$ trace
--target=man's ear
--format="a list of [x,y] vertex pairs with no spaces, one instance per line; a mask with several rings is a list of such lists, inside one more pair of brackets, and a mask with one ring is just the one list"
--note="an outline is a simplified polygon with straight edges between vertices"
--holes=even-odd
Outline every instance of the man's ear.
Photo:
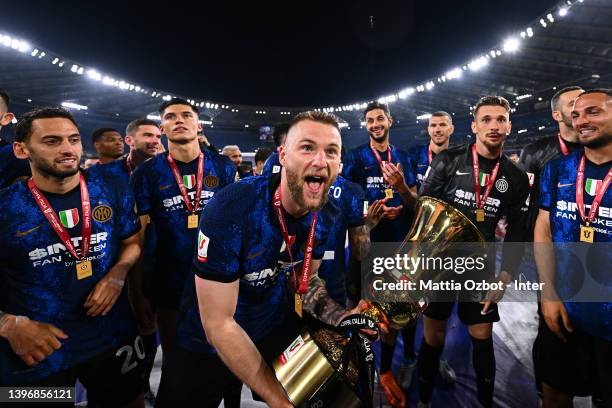
[[278,147],[279,159],[280,164],[283,166],[287,165],[286,164],[286,150],[284,145],[282,145]]
[[13,151],[15,155],[18,159],[29,159],[30,156],[29,151],[25,143],[26,142],[13,142]]
[[562,112],[557,110],[553,110],[555,111],[552,111],[552,116],[555,121],[560,122],[561,122],[563,118],[562,117]]
[[12,122],[15,118],[14,114],[10,112],[8,112],[6,113],[0,117],[0,126],[6,126]]

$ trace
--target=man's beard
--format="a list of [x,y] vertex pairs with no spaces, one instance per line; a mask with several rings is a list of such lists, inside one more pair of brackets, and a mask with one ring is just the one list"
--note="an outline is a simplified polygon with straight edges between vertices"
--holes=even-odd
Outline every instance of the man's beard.
[[370,138],[372,138],[375,142],[380,143],[384,142],[388,137],[389,131],[389,129],[386,129],[383,134],[382,136],[378,137],[375,136],[371,133],[369,133]]
[[317,205],[308,205],[305,203],[304,196],[303,184],[300,182],[300,178],[297,174],[287,167],[285,167],[289,189],[292,198],[299,207],[306,210],[311,211],[316,211],[324,207],[327,202],[328,198],[328,192],[331,185],[328,181],[323,187],[323,191],[321,199]]
[[612,143],[612,134],[607,134],[609,135],[603,135],[598,138],[591,141],[587,143],[584,143],[583,146],[593,150],[601,148],[607,146]]
[[562,112],[561,113],[562,117],[562,121],[564,125],[571,129],[573,128],[571,116],[564,115],[566,114]]
[[[73,169],[62,171],[55,168],[47,162],[43,160],[36,158],[31,157],[30,160],[34,166],[43,177],[47,179],[54,178],[60,180],[70,177],[78,173],[79,167],[77,166]],[[78,162],[81,160],[77,160],[77,164]]]
[[499,141],[500,142],[491,142],[487,139],[485,137],[482,141],[482,144],[486,147],[491,150],[501,149],[506,139],[506,136],[502,136]]
[[445,139],[441,142],[437,142],[436,139],[438,137],[444,137],[442,136],[433,136],[435,137],[431,139],[436,146],[443,146],[448,140],[448,138]]

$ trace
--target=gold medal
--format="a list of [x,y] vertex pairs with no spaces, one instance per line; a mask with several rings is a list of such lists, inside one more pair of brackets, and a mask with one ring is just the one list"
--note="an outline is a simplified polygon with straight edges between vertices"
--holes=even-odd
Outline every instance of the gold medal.
[[588,243],[592,243],[594,242],[594,238],[595,232],[594,228],[592,227],[581,225],[580,230],[580,241],[583,242]]
[[475,214],[476,212],[476,221],[479,222],[484,222],[485,220],[485,216],[484,209],[476,209]]
[[297,315],[301,318],[302,318],[302,300],[300,295],[296,292],[295,295],[295,311]]
[[391,188],[387,188],[386,190],[385,188],[385,198],[390,199],[394,198],[393,197],[393,190]]
[[77,279],[80,280],[92,276],[93,272],[91,261],[83,261],[76,263],[76,265]]
[[187,228],[189,229],[193,229],[198,228],[198,215],[196,214],[190,214],[189,216],[188,214],[187,224]]

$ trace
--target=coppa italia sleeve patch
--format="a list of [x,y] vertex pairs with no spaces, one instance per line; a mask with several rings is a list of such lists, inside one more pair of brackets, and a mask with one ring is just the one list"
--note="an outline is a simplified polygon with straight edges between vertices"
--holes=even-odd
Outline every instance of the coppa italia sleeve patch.
[[198,261],[203,263],[207,262],[207,256],[208,248],[210,241],[210,240],[207,236],[203,234],[201,230],[200,230],[198,234],[198,246],[197,257]]

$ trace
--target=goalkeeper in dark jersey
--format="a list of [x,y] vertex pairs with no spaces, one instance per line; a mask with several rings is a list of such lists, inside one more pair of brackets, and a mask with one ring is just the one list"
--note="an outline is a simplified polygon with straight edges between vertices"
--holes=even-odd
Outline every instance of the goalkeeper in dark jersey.
[[[494,242],[496,225],[502,216],[506,216],[508,224],[505,241],[523,242],[527,211],[526,202],[529,192],[528,177],[502,153],[504,142],[511,129],[509,104],[503,97],[489,96],[480,99],[477,103],[471,128],[476,137],[476,143],[451,148],[441,153],[434,159],[426,176],[420,194],[439,198],[458,209],[476,225],[487,241]],[[503,297],[503,290],[488,293],[483,305],[476,302],[458,302],[458,315],[461,321],[468,326],[473,348],[473,360],[477,383],[478,399],[483,406],[492,406],[495,371],[495,361],[492,337],[493,322],[500,321],[496,303]],[[453,302],[431,302],[424,313],[424,337],[418,358],[421,403],[427,405],[431,401],[434,377],[444,345],[446,322],[452,311]],[[496,280],[508,284],[521,256],[508,256],[504,254],[500,273]]]

